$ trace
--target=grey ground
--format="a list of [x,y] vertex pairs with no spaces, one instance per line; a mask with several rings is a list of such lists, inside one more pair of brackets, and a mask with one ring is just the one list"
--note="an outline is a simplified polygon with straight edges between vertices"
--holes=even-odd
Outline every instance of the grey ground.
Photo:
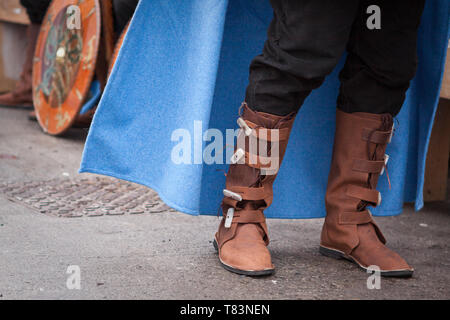
[[[317,253],[322,220],[269,220],[269,228],[272,241],[270,247],[277,270],[274,276],[257,279],[231,274],[219,265],[211,241],[218,222],[216,217],[193,217],[179,213],[71,218],[50,217],[9,200],[0,194],[0,299],[398,299],[450,299],[450,202],[428,204],[422,212],[415,213],[410,205],[405,206],[404,214],[397,217],[377,219],[389,241],[389,246],[405,257],[417,269],[413,279],[382,279],[380,290],[368,290],[366,284],[368,275],[347,262],[331,260]],[[0,183],[76,176],[86,134],[86,130],[72,130],[62,139],[43,134],[37,124],[26,120],[27,110],[0,109]],[[81,269],[81,290],[68,290],[66,268],[71,265],[78,265]]]

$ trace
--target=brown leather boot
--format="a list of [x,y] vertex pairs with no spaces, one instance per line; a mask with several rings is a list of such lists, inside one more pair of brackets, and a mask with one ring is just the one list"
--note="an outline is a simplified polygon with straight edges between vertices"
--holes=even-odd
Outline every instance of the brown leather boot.
[[26,59],[24,64],[22,73],[19,80],[16,84],[15,88],[11,92],[1,95],[0,96],[0,106],[15,107],[33,107],[32,90],[32,73],[34,53],[35,48],[40,29],[40,24],[31,24],[28,28],[27,35],[28,41],[26,55]]
[[384,169],[388,158],[385,154],[386,147],[392,137],[393,129],[393,117],[388,114],[379,115],[366,113],[347,113],[337,110],[336,130],[332,162],[329,177],[326,198],[327,216],[322,230],[320,252],[324,255],[339,259],[344,258],[350,260],[366,270],[370,266],[378,266],[382,276],[411,277],[414,270],[397,254],[385,246],[386,241],[379,228],[375,223],[367,206],[378,206],[381,201],[381,195],[376,189],[379,176],[384,173]]
[[271,275],[274,271],[274,266],[271,261],[271,257],[267,247],[269,243],[268,231],[263,210],[272,204],[273,196],[272,186],[285,152],[290,132],[294,122],[295,113],[284,117],[253,111],[244,102],[242,117],[237,120],[241,128],[238,138],[238,144],[227,175],[222,206],[222,213],[224,217],[215,236],[214,245],[218,251],[220,261],[224,268],[235,273],[252,276]]

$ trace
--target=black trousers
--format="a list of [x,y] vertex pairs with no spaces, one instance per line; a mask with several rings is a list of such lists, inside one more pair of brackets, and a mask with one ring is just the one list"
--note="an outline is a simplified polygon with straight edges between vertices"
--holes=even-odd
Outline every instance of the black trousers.
[[21,5],[26,8],[30,21],[35,24],[41,24],[44,18],[46,12],[50,4],[51,0],[20,0]]
[[139,1],[140,0],[113,0],[113,4],[115,20],[115,30],[119,33],[124,29],[126,25],[133,15]]
[[[115,21],[115,26],[116,32],[120,33],[131,18],[139,1],[140,0],[113,0],[113,4]],[[51,0],[20,0],[21,3],[26,9],[31,22],[37,24],[41,24],[47,10],[50,4]]]
[[[417,32],[425,0],[270,0],[274,11],[274,17],[269,27],[267,39],[262,54],[254,58],[250,67],[249,85],[246,92],[246,101],[253,110],[279,115],[285,115],[298,110],[312,90],[318,88],[335,67],[346,50],[348,54],[346,62],[340,74],[341,87],[337,103],[338,108],[346,112],[391,113],[394,117],[400,110],[407,90],[416,70],[417,60]],[[373,12],[367,13],[368,7],[375,4],[380,10],[381,29],[372,29],[367,26],[372,24]]]

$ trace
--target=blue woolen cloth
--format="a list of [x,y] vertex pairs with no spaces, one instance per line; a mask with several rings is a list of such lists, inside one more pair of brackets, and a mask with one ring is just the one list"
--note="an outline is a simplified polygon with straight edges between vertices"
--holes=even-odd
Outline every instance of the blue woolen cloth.
[[[85,147],[80,172],[89,172],[111,176],[145,185],[157,191],[164,202],[177,210],[191,214],[217,214],[225,182],[226,164],[203,164],[198,159],[203,149],[211,143],[201,138],[207,128],[218,128],[225,136],[225,129],[237,129],[236,120],[248,81],[248,68],[253,57],[261,52],[266,36],[266,31],[273,14],[268,1],[254,0],[188,0],[178,1],[156,0],[141,0],[94,118]],[[390,157],[388,168],[391,184],[390,190],[385,174],[380,178],[379,187],[383,197],[382,205],[373,210],[373,214],[386,216],[400,214],[404,202],[414,202],[418,211],[423,205],[423,186],[426,152],[438,100],[449,36],[449,16],[450,0],[433,0],[426,3],[419,34],[419,66],[401,112],[397,117],[395,135],[387,150]],[[265,213],[268,218],[316,218],[325,216],[324,199],[334,140],[336,100],[339,86],[337,76],[344,58],[321,87],[309,96],[297,117],[285,157],[274,186],[274,203]],[[171,137],[175,129],[185,129],[191,136],[191,164],[177,164],[172,161],[172,149],[181,142]],[[225,159],[229,148],[225,148],[220,159]]]
[[79,114],[82,115],[86,114],[86,113],[94,108],[95,108],[101,97],[101,91],[100,82],[97,80],[93,80],[90,87],[89,92],[90,93],[89,97],[80,110]]

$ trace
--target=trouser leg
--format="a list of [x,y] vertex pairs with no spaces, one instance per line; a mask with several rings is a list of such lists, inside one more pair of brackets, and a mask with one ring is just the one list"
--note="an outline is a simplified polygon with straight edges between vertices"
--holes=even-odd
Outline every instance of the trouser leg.
[[126,25],[133,15],[139,0],[113,0],[113,4],[115,20],[115,29],[118,34],[120,34]]
[[[400,110],[405,98],[405,94],[416,71],[417,59],[417,32],[425,0],[362,0],[360,6],[358,16],[352,31],[348,45],[348,56],[345,66],[340,74],[341,86],[338,102],[338,108],[346,112],[361,112],[381,114],[389,113],[394,117]],[[365,13],[370,5],[376,5],[380,8],[381,18],[381,29],[368,29],[367,20],[370,14]]]
[[26,8],[30,21],[34,24],[41,24],[44,18],[51,1],[49,0],[20,0],[20,3]]
[[255,57],[250,66],[249,84],[246,93],[246,100],[250,108],[257,111],[280,115],[285,115],[298,110],[311,91],[321,85],[324,79],[335,67],[345,50],[358,9],[359,0],[336,1],[332,0],[270,0],[274,11],[274,17],[268,29],[267,37],[262,54]]

